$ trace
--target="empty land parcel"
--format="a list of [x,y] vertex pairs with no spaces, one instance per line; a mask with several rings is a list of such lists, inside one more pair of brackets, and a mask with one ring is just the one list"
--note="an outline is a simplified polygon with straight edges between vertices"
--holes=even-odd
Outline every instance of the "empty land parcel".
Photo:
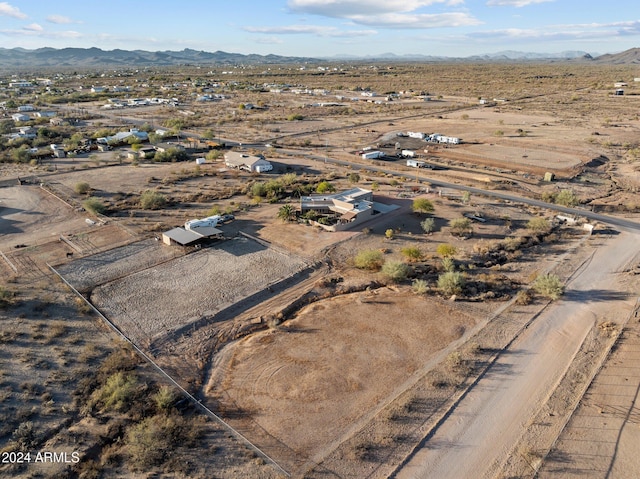
[[[594,251],[623,246],[630,260],[611,273],[610,290],[567,292],[565,303],[586,294],[600,305],[591,311],[593,324],[581,346],[593,361],[575,362],[576,375],[562,379],[568,364],[552,364],[560,378],[555,391],[571,405],[584,385],[632,310],[636,263],[633,238],[596,224],[592,237],[581,225],[559,224],[550,210],[472,196],[430,188],[430,178],[552,201],[563,190],[571,190],[582,206],[636,214],[638,98],[632,85],[623,99],[612,95],[612,78],[634,74],[628,67],[588,68],[581,66],[407,66],[374,68],[355,66],[337,76],[285,72],[300,82],[340,94],[342,105],[319,105],[317,94],[254,90],[249,85],[278,82],[278,75],[244,71],[220,101],[196,104],[185,90],[179,107],[127,109],[111,115],[94,100],[85,104],[98,115],[92,122],[128,129],[118,121],[168,122],[180,118],[182,142],[192,159],[209,153],[189,148],[184,136],[215,136],[250,153],[264,153],[276,166],[271,174],[252,174],[227,169],[217,154],[202,164],[143,161],[130,146],[26,166],[12,165],[2,171],[11,185],[1,188],[3,231],[0,243],[5,254],[6,290],[18,294],[1,311],[8,333],[3,335],[6,420],[1,443],[12,449],[19,439],[43,447],[78,444],[84,456],[74,471],[129,474],[141,436],[127,433],[160,424],[167,426],[144,398],[155,397],[157,378],[121,351],[107,331],[90,340],[92,328],[104,330],[53,281],[46,264],[52,264],[180,384],[296,476],[386,477],[422,446],[468,388],[487,378],[509,376],[499,365],[491,369],[497,355],[518,354],[509,346],[549,304],[532,290],[535,278],[549,271],[567,282],[587,266]],[[332,234],[305,224],[277,219],[281,206],[297,206],[297,196],[315,191],[323,181],[340,191],[356,185],[373,190],[378,199],[401,207],[352,231]],[[223,477],[276,477],[279,472],[212,424],[199,422],[193,430],[208,431],[199,444]],[[232,211],[236,220],[223,227],[226,239],[195,249],[163,246],[152,237],[197,216]],[[500,453],[513,459],[514,474],[526,475],[550,447],[534,433],[541,424],[531,423],[516,449]],[[115,377],[141,371],[127,413],[106,407],[101,401],[109,371]],[[193,456],[182,449],[169,463],[152,458],[144,470],[207,477],[207,465],[195,466]],[[354,267],[360,251],[379,253],[379,263],[403,264],[407,275],[397,281],[384,272]],[[463,137],[463,144],[448,147],[396,135],[410,131],[437,132]],[[427,172],[409,168],[395,156],[397,141],[441,169]],[[106,218],[79,210],[88,196],[75,191],[78,182],[88,182],[92,195],[106,205]],[[380,146],[389,156],[374,165],[396,173],[375,173],[354,151]],[[48,414],[68,423],[72,435],[48,435],[54,421],[43,420],[33,406],[46,403]],[[43,357],[49,366],[45,390],[38,390],[27,378]],[[142,209],[139,198],[149,189],[165,197],[164,208]],[[549,409],[562,422],[570,412],[542,400],[534,404],[531,417]],[[474,216],[471,236],[456,236],[451,221]],[[451,294],[437,280],[449,271],[465,280]],[[118,361],[119,368],[106,369],[90,382],[75,355],[95,370]],[[431,214],[410,211],[413,199],[428,199],[435,208]],[[534,232],[527,222],[542,216],[549,230]],[[364,99],[362,90],[407,94]],[[12,468],[10,473],[25,477],[35,470]],[[554,172],[560,181],[542,182],[546,171]],[[421,223],[433,218],[433,231],[427,235]],[[442,244],[452,246],[453,255],[437,253]],[[17,408],[20,397],[28,398],[30,409]],[[85,125],[81,131],[89,137],[97,126]],[[545,437],[554,439],[559,429],[552,428]],[[630,460],[621,448],[617,461]],[[177,78],[190,72],[169,72]],[[247,231],[259,241],[238,234]]]

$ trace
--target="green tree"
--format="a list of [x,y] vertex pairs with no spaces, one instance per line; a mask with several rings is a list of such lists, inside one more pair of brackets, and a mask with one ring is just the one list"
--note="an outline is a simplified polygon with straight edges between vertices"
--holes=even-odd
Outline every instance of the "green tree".
[[406,279],[410,272],[410,267],[405,263],[401,261],[393,260],[389,260],[384,263],[380,272],[389,280],[396,283],[402,281]]
[[140,197],[140,207],[143,209],[151,209],[153,210],[162,208],[167,202],[166,197],[162,194],[156,191],[150,190],[145,190]]
[[449,296],[459,294],[461,293],[465,283],[464,276],[459,272],[451,271],[447,271],[447,272],[440,274],[437,281],[437,285],[438,287],[444,295]]
[[333,192],[335,191],[335,187],[330,183],[328,181],[324,180],[319,183],[316,188],[316,192],[320,194],[328,193]]
[[89,183],[85,182],[79,182],[75,184],[74,189],[77,194],[87,194],[91,189]]
[[90,197],[83,202],[83,206],[85,210],[90,212],[94,214],[104,214],[106,211],[106,207],[102,201],[98,198],[94,197]]
[[464,217],[451,220],[449,225],[451,234],[455,236],[466,237],[473,235],[473,227],[471,219]]
[[354,259],[354,264],[358,269],[379,270],[382,266],[383,262],[383,256],[381,251],[375,250],[362,250],[357,253]]
[[564,206],[569,207],[573,207],[577,205],[579,201],[575,193],[571,190],[561,190],[557,195],[555,199],[555,203]]
[[137,388],[137,382],[134,375],[125,375],[122,371],[118,371],[109,377],[104,385],[93,393],[91,397],[92,403],[99,405],[102,411],[114,411],[118,412],[123,411],[131,404]]
[[547,274],[540,275],[536,278],[533,284],[533,289],[539,294],[552,300],[556,300],[560,298],[564,292],[564,286],[557,275],[546,273]]
[[417,198],[413,200],[412,208],[413,212],[418,213],[433,213],[434,209],[433,203],[429,200],[425,198]]
[[546,218],[542,217],[535,217],[530,219],[527,223],[527,229],[535,233],[545,233],[549,231],[551,227],[550,223]]
[[266,184],[263,182],[256,182],[251,185],[248,195],[252,197],[266,197],[267,195],[267,191]]
[[291,221],[295,214],[295,209],[292,205],[288,204],[285,204],[279,208],[278,213],[277,215],[279,219],[286,223]]
[[457,248],[454,246],[450,244],[446,243],[442,243],[438,245],[436,250],[437,254],[443,258],[450,257],[454,256],[457,252]]
[[408,261],[413,262],[420,261],[423,255],[421,250],[415,246],[409,246],[401,249],[401,253]]
[[429,218],[425,218],[420,224],[423,231],[427,234],[428,234],[432,233],[435,229],[435,219],[430,217]]

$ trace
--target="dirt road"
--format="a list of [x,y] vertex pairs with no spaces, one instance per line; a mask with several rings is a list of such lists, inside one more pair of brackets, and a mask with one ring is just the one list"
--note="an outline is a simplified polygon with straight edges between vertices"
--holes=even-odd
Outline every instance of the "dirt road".
[[425,445],[413,455],[395,477],[400,478],[483,478],[494,477],[523,432],[529,420],[544,403],[563,375],[590,329],[612,310],[618,311],[620,319],[626,318],[635,305],[635,298],[618,291],[616,274],[638,259],[638,238],[636,234],[623,233],[608,242],[605,247],[594,251],[592,258],[577,271],[569,283],[564,298],[547,308],[508,350],[504,352],[476,387],[472,389]]

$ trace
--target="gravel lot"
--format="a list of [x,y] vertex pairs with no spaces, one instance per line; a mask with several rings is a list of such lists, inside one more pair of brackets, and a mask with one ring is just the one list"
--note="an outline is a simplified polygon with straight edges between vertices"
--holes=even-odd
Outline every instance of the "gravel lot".
[[244,237],[238,237],[188,255],[141,270],[102,285],[94,290],[91,298],[94,304],[128,336],[139,344],[160,334],[188,324],[205,316],[210,316],[235,303],[305,268],[305,263],[298,257],[276,251]]
[[75,260],[57,269],[60,274],[80,292],[87,292],[95,287],[171,260],[182,253],[179,249],[166,247],[157,241],[152,239],[141,241]]

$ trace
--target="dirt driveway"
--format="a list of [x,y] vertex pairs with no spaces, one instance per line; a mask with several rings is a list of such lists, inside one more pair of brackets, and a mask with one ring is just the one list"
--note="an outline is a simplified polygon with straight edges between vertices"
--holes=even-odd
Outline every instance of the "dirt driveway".
[[624,232],[602,248],[595,250],[591,259],[578,271],[568,285],[564,299],[548,307],[498,360],[479,384],[473,388],[423,447],[417,451],[395,477],[402,478],[431,478],[494,477],[526,428],[528,422],[545,403],[569,366],[589,331],[603,321],[620,321],[627,318],[635,305],[635,295],[625,293],[620,274],[638,257],[638,235]]

